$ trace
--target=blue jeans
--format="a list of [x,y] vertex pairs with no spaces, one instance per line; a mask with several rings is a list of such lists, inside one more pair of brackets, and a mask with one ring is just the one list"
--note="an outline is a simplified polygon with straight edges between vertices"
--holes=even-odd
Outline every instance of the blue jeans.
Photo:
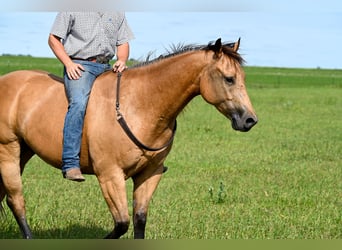
[[82,65],[85,70],[79,80],[73,80],[69,79],[65,71],[64,72],[65,89],[69,105],[65,120],[63,132],[63,141],[62,164],[62,172],[64,173],[73,168],[80,168],[80,153],[82,134],[85,113],[91,89],[95,80],[98,75],[111,68],[110,64],[102,64],[91,62],[78,60],[74,60],[74,62]]

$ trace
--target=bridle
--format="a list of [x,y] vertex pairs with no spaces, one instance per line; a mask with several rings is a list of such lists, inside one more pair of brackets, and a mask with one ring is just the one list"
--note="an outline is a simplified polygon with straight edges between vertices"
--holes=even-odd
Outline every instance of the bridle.
[[177,122],[175,119],[175,124],[173,129],[171,138],[167,141],[167,143],[160,147],[156,148],[154,148],[147,146],[140,141],[133,133],[126,122],[121,112],[120,111],[120,85],[122,73],[118,71],[117,76],[117,81],[116,102],[116,108],[117,120],[129,138],[139,147],[149,151],[159,151],[159,150],[167,148],[173,141],[176,132],[177,126]]

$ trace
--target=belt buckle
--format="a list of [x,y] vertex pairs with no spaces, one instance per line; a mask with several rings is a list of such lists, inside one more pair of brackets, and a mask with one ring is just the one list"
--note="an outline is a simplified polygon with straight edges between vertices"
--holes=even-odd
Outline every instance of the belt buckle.
[[109,61],[107,57],[105,56],[97,56],[96,58],[96,62],[102,64],[107,64]]

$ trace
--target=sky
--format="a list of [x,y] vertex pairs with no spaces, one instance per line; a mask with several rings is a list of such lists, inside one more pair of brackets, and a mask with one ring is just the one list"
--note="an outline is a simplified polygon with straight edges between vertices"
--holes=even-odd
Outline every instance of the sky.
[[[129,24],[136,38],[130,42],[131,48],[130,58],[139,59],[144,59],[149,52],[154,52],[155,56],[162,54],[173,44],[206,44],[221,37],[223,41],[235,41],[241,36],[240,52],[243,56],[248,66],[257,66],[307,68],[323,68],[342,69],[342,1],[338,0],[313,1],[297,0],[295,10],[282,2],[278,1],[277,8],[247,7],[246,3],[255,1],[242,0],[241,6],[227,7],[223,4],[221,9],[217,7],[204,12],[185,7],[178,10],[172,7],[167,10],[155,8],[145,9],[127,8],[126,15]],[[57,12],[47,9],[32,8],[27,11],[17,8],[8,10],[4,8],[0,13],[0,54],[20,54],[41,57],[54,57],[47,43],[47,38]],[[260,0],[261,4],[268,1]],[[203,1],[198,0],[197,4]]]

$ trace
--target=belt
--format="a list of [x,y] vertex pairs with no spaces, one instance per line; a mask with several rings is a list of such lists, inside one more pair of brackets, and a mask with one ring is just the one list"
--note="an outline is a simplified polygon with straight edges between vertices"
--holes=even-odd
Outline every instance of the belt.
[[91,62],[103,64],[108,64],[110,60],[108,57],[100,55],[101,56],[90,57],[86,59],[74,57],[69,57],[73,60],[89,61]]

